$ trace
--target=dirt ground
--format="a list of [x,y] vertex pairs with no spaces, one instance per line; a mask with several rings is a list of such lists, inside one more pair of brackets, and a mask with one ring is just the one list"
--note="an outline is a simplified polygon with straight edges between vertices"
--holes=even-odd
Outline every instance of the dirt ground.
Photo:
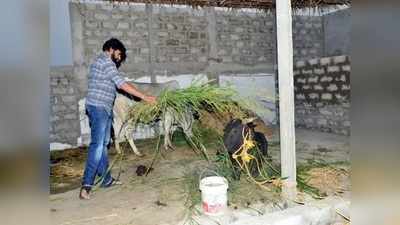
[[[162,152],[152,167],[155,169],[146,176],[137,176],[136,169],[140,164],[149,167],[154,157],[156,140],[136,141],[137,146],[146,156],[138,157],[128,150],[128,146],[124,144],[125,154],[121,164],[116,163],[113,169],[113,176],[117,176],[119,172],[123,185],[113,187],[106,189],[97,189],[93,192],[91,201],[84,201],[77,199],[86,156],[86,148],[74,149],[51,153],[50,199],[51,217],[52,224],[66,225],[83,224],[94,224],[98,225],[105,224],[126,225],[130,224],[139,225],[170,225],[183,224],[188,214],[187,203],[188,196],[187,185],[187,177],[198,179],[201,172],[207,166],[207,162],[184,143],[175,143],[176,147],[175,151]],[[307,180],[323,192],[329,195],[349,195],[348,165],[341,164],[336,167],[306,167],[308,174]],[[265,203],[278,202],[280,197],[275,193],[262,191],[256,188],[245,179],[241,179],[239,194],[230,199],[230,208],[234,210],[243,208],[259,202]],[[109,154],[111,163],[116,155],[112,147]],[[209,154],[215,154],[214,146],[208,146]],[[277,151],[280,146],[271,146],[270,151]]]

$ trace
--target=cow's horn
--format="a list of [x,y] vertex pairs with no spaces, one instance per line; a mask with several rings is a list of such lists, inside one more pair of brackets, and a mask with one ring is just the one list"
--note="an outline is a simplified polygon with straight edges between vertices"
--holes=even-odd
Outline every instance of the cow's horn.
[[247,124],[252,122],[256,120],[258,118],[256,117],[249,117],[251,118],[247,118],[243,119],[243,124]]

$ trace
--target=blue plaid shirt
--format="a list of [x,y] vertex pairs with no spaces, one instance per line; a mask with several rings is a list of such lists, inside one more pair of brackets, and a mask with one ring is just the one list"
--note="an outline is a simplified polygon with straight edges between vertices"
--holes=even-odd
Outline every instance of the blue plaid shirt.
[[88,92],[86,98],[86,105],[96,106],[100,107],[104,107],[107,112],[111,115],[114,102],[116,95],[116,90],[121,87],[125,80],[120,74],[117,69],[115,63],[111,59],[106,53],[101,53],[90,66],[88,81]]

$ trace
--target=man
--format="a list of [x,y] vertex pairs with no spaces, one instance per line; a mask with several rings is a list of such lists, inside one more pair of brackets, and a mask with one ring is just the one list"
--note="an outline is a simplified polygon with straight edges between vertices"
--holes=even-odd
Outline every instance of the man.
[[116,96],[117,88],[137,97],[151,104],[155,103],[156,99],[154,96],[148,96],[139,91],[131,84],[125,81],[116,68],[126,59],[126,50],[123,44],[118,39],[112,38],[104,43],[103,47],[103,51],[90,66],[88,81],[88,92],[86,98],[86,106],[91,132],[91,141],[89,146],[79,199],[90,199],[90,192],[95,180],[96,175],[102,177],[101,187],[109,187],[120,182],[111,177],[110,171],[108,171],[108,156],[107,147],[109,143],[112,124],[112,116],[114,100]]

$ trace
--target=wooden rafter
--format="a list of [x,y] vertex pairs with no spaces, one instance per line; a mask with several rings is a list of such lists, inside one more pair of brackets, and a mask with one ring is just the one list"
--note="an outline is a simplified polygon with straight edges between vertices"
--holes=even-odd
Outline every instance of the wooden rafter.
[[[247,1],[239,0],[105,0],[111,2],[124,2],[139,3],[162,4],[171,4],[188,5],[194,7],[205,7],[212,6],[217,7],[240,8],[249,8],[266,9],[270,9],[275,8],[275,0],[245,0]],[[333,5],[349,5],[351,2],[351,0],[291,0],[292,8],[297,9],[301,8],[314,7],[319,7]]]

